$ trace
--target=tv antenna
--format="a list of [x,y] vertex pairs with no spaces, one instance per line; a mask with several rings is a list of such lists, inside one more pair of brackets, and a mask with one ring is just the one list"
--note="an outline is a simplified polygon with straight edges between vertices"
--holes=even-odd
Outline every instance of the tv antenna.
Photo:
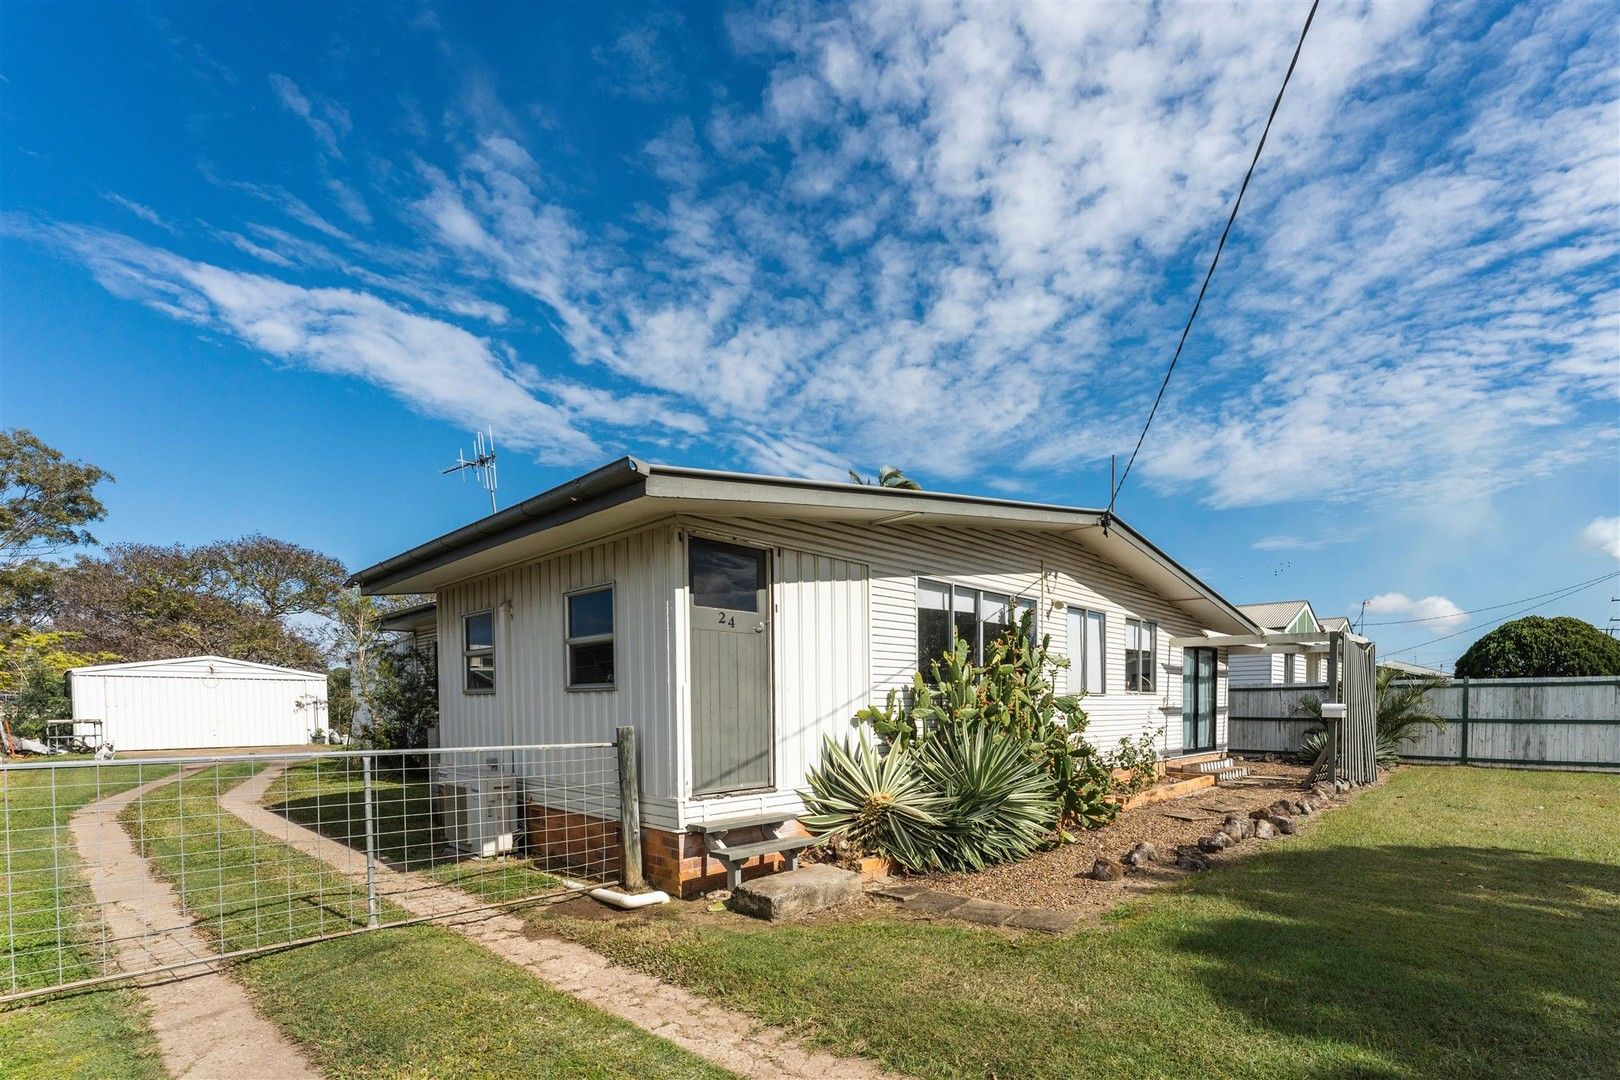
[[475,432],[474,455],[469,459],[458,450],[458,460],[456,464],[442,470],[442,474],[461,473],[464,480],[466,470],[472,470],[479,484],[488,493],[492,514],[497,510],[496,495],[497,483],[496,462],[497,458],[492,430]]

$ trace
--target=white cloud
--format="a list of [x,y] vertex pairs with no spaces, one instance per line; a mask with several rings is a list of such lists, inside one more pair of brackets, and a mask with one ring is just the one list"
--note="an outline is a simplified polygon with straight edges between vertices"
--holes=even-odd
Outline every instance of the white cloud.
[[1379,594],[1366,602],[1365,613],[1370,616],[1385,616],[1389,618],[1369,620],[1369,625],[1384,622],[1414,621],[1421,620],[1424,627],[1436,635],[1443,634],[1466,620],[1466,615],[1454,602],[1443,596],[1429,596],[1414,600],[1400,592]]
[[176,228],[164,219],[154,210],[149,207],[113,192],[104,192],[103,198],[129,212],[138,218],[167,232],[173,234],[177,232]]
[[[452,142],[367,187],[333,178],[327,195],[360,226],[406,196],[415,243],[373,245],[276,185],[221,181],[282,213],[288,222],[232,226],[226,242],[277,271],[320,272],[401,303],[516,331],[542,322],[564,346],[544,370],[509,376],[531,389],[578,362],[612,390],[556,392],[544,400],[584,427],[611,425],[615,406],[656,439],[716,433],[758,467],[839,476],[845,462],[919,464],[932,476],[1045,475],[1130,451],[1297,36],[1306,5],[964,5],[888,2],[828,8],[776,4],[726,17],[732,46],[758,69],[756,100],[727,91],[705,115],[666,114],[625,156],[662,194],[613,207],[601,191],[577,200],[572,177],[520,143],[526,125],[501,103],[490,71],[463,58],[463,91],[444,113]],[[1502,10],[1406,3],[1334,5],[1321,10],[1192,341],[1132,478],[1227,508],[1283,502],[1448,508],[1615,450],[1620,202],[1616,47],[1598,9],[1580,5]],[[664,22],[630,27],[598,61],[648,69],[631,93],[668,94]],[[349,127],[347,113],[278,75],[271,86],[334,158]],[[1312,549],[1321,539],[1278,534],[1255,543],[1260,550]]]
[[702,431],[701,422],[655,394],[619,395],[542,374],[492,342],[441,319],[427,317],[354,289],[309,288],[188,259],[113,233],[8,216],[4,231],[63,249],[83,261],[104,288],[180,320],[226,334],[280,361],[331,374],[360,379],[385,389],[419,411],[468,427],[492,426],[504,443],[552,462],[572,462],[602,455],[585,426],[618,428],[643,425],[685,435]]
[[1582,530],[1580,538],[1583,547],[1620,561],[1620,517],[1598,517],[1593,520]]
[[334,102],[307,94],[291,79],[273,72],[269,77],[270,84],[282,106],[305,123],[327,154],[335,158],[343,157],[339,142],[341,136],[346,136],[352,129],[352,122],[346,110]]

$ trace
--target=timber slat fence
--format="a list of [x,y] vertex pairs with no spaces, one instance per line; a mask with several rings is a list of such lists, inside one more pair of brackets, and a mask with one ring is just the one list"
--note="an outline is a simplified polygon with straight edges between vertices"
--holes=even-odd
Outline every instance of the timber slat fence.
[[[1448,722],[1442,731],[1424,727],[1415,741],[1404,744],[1402,757],[1408,761],[1536,768],[1620,771],[1620,677],[1571,678],[1552,679],[1458,680],[1430,691],[1428,697],[1436,712]],[[1235,753],[1297,752],[1303,735],[1320,724],[1293,711],[1306,694],[1324,695],[1326,685],[1285,686],[1230,689],[1230,746]]]

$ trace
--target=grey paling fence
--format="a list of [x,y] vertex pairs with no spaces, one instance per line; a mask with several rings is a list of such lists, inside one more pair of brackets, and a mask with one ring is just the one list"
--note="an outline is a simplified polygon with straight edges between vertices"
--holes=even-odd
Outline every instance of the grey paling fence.
[[[1402,745],[1402,758],[1416,762],[1470,764],[1515,767],[1620,771],[1620,677],[1584,678],[1483,680],[1460,679],[1427,692],[1428,703],[1446,722],[1444,729],[1422,728],[1417,739]],[[1299,750],[1304,733],[1321,725],[1312,718],[1298,716],[1297,705],[1308,694],[1325,696],[1325,685],[1230,689],[1230,746],[1237,753],[1292,753]]]
[[1620,770],[1620,678],[1607,677],[1457,681],[1428,692],[1428,701],[1447,722],[1444,730],[1425,729],[1419,739],[1403,747],[1402,758],[1415,761],[1496,766],[1590,770]]
[[270,949],[552,897],[621,879],[623,822],[636,811],[621,799],[620,755],[614,742],[411,751],[344,751],[262,755],[182,756],[121,761],[41,761],[0,767],[0,843],[5,878],[0,893],[0,1002],[136,976],[178,971]]
[[1299,705],[1308,695],[1322,701],[1327,698],[1328,686],[1323,683],[1264,687],[1231,687],[1228,692],[1229,712],[1229,743],[1232,751],[1238,753],[1293,753],[1298,751],[1306,732],[1323,726],[1315,717],[1301,715]]

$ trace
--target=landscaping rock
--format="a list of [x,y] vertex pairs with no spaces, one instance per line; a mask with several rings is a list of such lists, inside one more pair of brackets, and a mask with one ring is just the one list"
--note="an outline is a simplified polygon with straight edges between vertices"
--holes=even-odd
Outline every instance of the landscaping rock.
[[1296,833],[1297,827],[1291,818],[1281,815],[1272,815],[1266,819],[1278,833],[1284,835],[1292,835]]
[[747,881],[734,891],[729,903],[732,911],[772,921],[809,914],[859,898],[861,894],[860,875],[826,864],[816,864]]
[[1233,841],[1240,841],[1251,838],[1253,834],[1253,821],[1249,818],[1230,815],[1223,822],[1220,831],[1232,837]]
[[1312,807],[1306,800],[1301,799],[1293,801],[1292,805],[1297,815],[1306,816],[1312,812]]
[[1271,807],[1264,807],[1251,811],[1248,816],[1253,820],[1258,821],[1269,816],[1272,812]]
[[1289,800],[1279,799],[1268,808],[1271,812],[1271,816],[1291,817],[1295,813],[1293,805]]
[[1111,860],[1104,858],[1099,858],[1094,861],[1093,866],[1088,875],[1091,879],[1101,881],[1118,881],[1124,876],[1120,865]]
[[1207,854],[1197,848],[1183,847],[1177,849],[1176,866],[1184,870],[1195,872],[1208,870],[1212,864]]
[[1277,835],[1277,831],[1269,820],[1263,818],[1253,822],[1254,834],[1255,839],[1268,839],[1273,838]]
[[1144,841],[1137,844],[1123,857],[1123,861],[1127,866],[1139,867],[1147,863],[1157,861],[1157,852],[1152,844]]
[[1199,838],[1196,845],[1201,851],[1211,853],[1218,852],[1231,845],[1232,841],[1230,837],[1223,833],[1215,833]]

